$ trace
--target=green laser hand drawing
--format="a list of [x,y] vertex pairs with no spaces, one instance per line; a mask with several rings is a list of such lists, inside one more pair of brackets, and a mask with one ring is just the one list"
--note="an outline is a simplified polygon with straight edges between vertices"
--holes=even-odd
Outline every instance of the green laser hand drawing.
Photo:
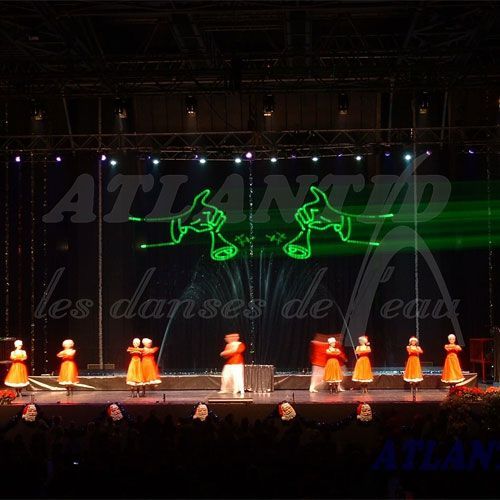
[[362,241],[351,239],[353,220],[372,219],[385,219],[393,217],[393,214],[369,215],[360,215],[347,213],[333,208],[328,199],[327,195],[323,191],[313,185],[310,190],[315,199],[306,203],[299,208],[295,214],[294,217],[300,227],[300,231],[296,236],[283,246],[283,251],[291,258],[304,260],[310,258],[312,255],[311,235],[313,231],[324,231],[331,229],[338,234],[342,242],[354,244],[363,244],[375,246],[380,244],[375,241]]
[[224,261],[234,258],[238,252],[238,248],[224,237],[221,231],[227,219],[227,217],[223,211],[208,203],[207,199],[211,194],[210,189],[206,189],[196,195],[190,208],[177,216],[152,218],[146,217],[142,218],[136,217],[129,217],[129,221],[160,222],[170,222],[169,229],[170,241],[158,243],[141,244],[139,248],[154,248],[178,245],[183,239],[185,235],[191,232],[203,234],[208,233],[211,241],[210,254],[211,258],[216,261]]

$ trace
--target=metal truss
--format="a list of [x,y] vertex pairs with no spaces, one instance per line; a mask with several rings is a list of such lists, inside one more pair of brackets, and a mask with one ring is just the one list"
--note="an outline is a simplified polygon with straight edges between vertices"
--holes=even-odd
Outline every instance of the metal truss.
[[181,92],[285,92],[339,89],[385,90],[432,88],[494,88],[500,79],[497,61],[500,48],[498,9],[493,2],[359,2],[299,1],[198,2],[124,1],[92,2],[6,1],[0,3],[0,96],[66,95],[119,96]]
[[30,155],[38,159],[65,152],[88,152],[117,154],[131,152],[147,155],[155,154],[164,159],[175,160],[193,159],[197,155],[222,160],[229,160],[250,150],[256,159],[268,158],[275,154],[278,158],[303,157],[314,155],[329,156],[363,154],[373,154],[391,148],[398,148],[416,146],[423,151],[428,147],[449,147],[459,151],[473,148],[476,153],[500,152],[500,126],[481,126],[477,127],[367,129],[342,130],[301,130],[274,132],[250,132],[168,133],[95,134],[81,135],[54,135],[0,136],[0,149],[6,156],[21,155]]

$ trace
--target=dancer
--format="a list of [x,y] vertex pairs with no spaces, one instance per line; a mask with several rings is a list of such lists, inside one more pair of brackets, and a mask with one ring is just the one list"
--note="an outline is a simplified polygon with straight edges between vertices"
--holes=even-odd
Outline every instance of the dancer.
[[362,393],[368,393],[368,384],[374,381],[369,356],[371,352],[370,344],[367,336],[362,336],[358,338],[359,344],[356,348],[355,352],[358,357],[354,369],[352,376],[352,382],[360,382]]
[[15,389],[17,396],[22,396],[22,388],[29,385],[27,368],[24,362],[27,358],[26,351],[22,349],[24,343],[20,340],[14,341],[15,350],[11,352],[10,357],[12,364],[5,379],[5,385],[6,385]]
[[66,387],[67,396],[73,395],[74,386],[79,383],[78,376],[78,369],[75,361],[74,360],[76,354],[76,350],[74,348],[74,343],[71,339],[63,340],[62,347],[63,345],[63,350],[58,353],[57,356],[62,359],[58,380],[58,383]]
[[457,353],[463,349],[460,346],[456,344],[456,338],[454,334],[449,334],[448,339],[449,343],[444,346],[444,348],[447,354],[443,368],[441,381],[450,385],[453,386],[465,380],[461,368],[459,359]]
[[126,382],[131,388],[131,397],[140,397],[139,391],[141,387],[143,387],[144,383],[141,360],[142,353],[141,342],[140,338],[134,338],[132,342],[132,346],[127,348],[127,352],[131,354],[131,360],[130,360],[127,372]]
[[403,376],[404,381],[410,383],[411,393],[414,402],[416,399],[417,384],[423,380],[423,376],[419,356],[424,353],[421,348],[417,337],[412,336],[409,340],[409,343],[406,348],[408,354],[408,358]]
[[244,360],[243,353],[246,347],[244,343],[240,341],[239,333],[232,333],[225,336],[226,347],[219,355],[227,360],[222,370],[221,383],[221,388],[219,393],[231,393],[235,394],[240,393],[244,396]]
[[314,337],[314,339],[310,341],[310,360],[312,367],[311,378],[309,392],[313,393],[317,393],[319,388],[324,384],[325,367],[327,360],[326,350],[329,346],[328,342],[325,341],[326,335],[317,333]]
[[329,347],[326,349],[327,361],[325,368],[324,379],[329,385],[330,392],[340,392],[340,385],[342,381],[341,361],[345,361],[345,356],[340,349],[336,347],[336,338],[331,336],[328,340]]
[[155,360],[155,353],[158,351],[158,347],[152,347],[153,341],[147,337],[141,340],[143,345],[142,354],[142,362],[141,362],[144,385],[142,387],[142,396],[145,396],[145,392],[146,386],[155,386],[161,383],[158,366]]

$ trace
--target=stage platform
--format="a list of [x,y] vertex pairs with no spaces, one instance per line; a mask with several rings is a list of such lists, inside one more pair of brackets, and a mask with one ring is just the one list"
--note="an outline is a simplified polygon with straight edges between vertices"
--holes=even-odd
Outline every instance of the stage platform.
[[445,389],[430,389],[417,391],[417,401],[413,403],[410,390],[370,390],[366,395],[357,390],[349,390],[335,394],[324,391],[313,393],[303,390],[281,390],[263,394],[246,393],[244,397],[221,394],[214,390],[170,391],[157,390],[148,392],[144,398],[132,398],[129,391],[78,391],[71,396],[58,392],[42,391],[34,393],[26,391],[23,397],[17,399],[10,405],[0,406],[0,425],[4,425],[13,416],[21,411],[24,405],[33,401],[38,405],[45,418],[60,416],[65,420],[77,423],[84,423],[102,416],[107,404],[114,402],[121,403],[134,418],[147,418],[152,412],[160,418],[170,415],[174,418],[184,418],[189,416],[197,402],[204,401],[221,419],[230,414],[239,419],[245,417],[252,421],[268,417],[275,409],[277,404],[285,400],[290,401],[295,407],[299,415],[307,419],[323,420],[332,422],[352,414],[361,401],[368,402],[376,414],[381,418],[399,418],[410,419],[417,415],[435,414],[448,393]]
[[[201,391],[218,390],[220,386],[220,374],[166,374],[161,377],[162,382],[157,388],[166,391]],[[80,376],[80,384],[75,391],[122,391],[127,388],[125,374],[108,375]],[[308,390],[310,382],[310,374],[289,373],[283,374],[277,373],[274,378],[274,391]],[[401,390],[408,388],[402,377],[402,371],[387,371],[374,374],[374,380],[370,388],[376,390],[380,389]],[[58,385],[56,376],[44,375],[29,377],[30,385],[27,390],[36,391],[42,391],[65,392],[64,388]],[[432,389],[443,389],[447,386],[441,382],[441,373],[424,373],[424,380],[420,384],[421,390]],[[478,379],[476,373],[463,372],[466,380],[462,385],[477,386]],[[342,384],[345,389],[354,389],[359,386],[351,381],[351,374],[346,375]]]

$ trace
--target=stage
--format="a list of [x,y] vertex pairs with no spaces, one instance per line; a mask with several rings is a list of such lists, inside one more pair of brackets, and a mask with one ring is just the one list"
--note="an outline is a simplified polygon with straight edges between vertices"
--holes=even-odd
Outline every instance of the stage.
[[65,392],[40,391],[35,393],[27,391],[10,405],[0,407],[0,421],[3,425],[26,404],[33,401],[37,404],[46,418],[58,415],[69,421],[83,423],[101,416],[107,404],[114,402],[122,404],[132,416],[145,418],[153,412],[160,417],[171,414],[175,419],[189,416],[195,404],[200,401],[207,403],[212,411],[222,418],[230,414],[239,419],[245,417],[252,421],[268,417],[279,403],[286,399],[294,405],[299,415],[309,419],[323,419],[327,421],[334,421],[352,414],[361,401],[368,402],[380,417],[387,418],[394,416],[410,418],[417,414],[433,414],[439,411],[439,406],[449,392],[445,389],[429,389],[417,391],[417,401],[413,403],[410,390],[370,390],[366,395],[357,390],[348,390],[334,394],[324,391],[312,393],[306,390],[280,390],[265,394],[245,393],[245,397],[220,394],[214,390],[170,391],[158,390],[147,392],[145,397],[132,398],[129,391],[77,391],[71,396],[66,396]]

